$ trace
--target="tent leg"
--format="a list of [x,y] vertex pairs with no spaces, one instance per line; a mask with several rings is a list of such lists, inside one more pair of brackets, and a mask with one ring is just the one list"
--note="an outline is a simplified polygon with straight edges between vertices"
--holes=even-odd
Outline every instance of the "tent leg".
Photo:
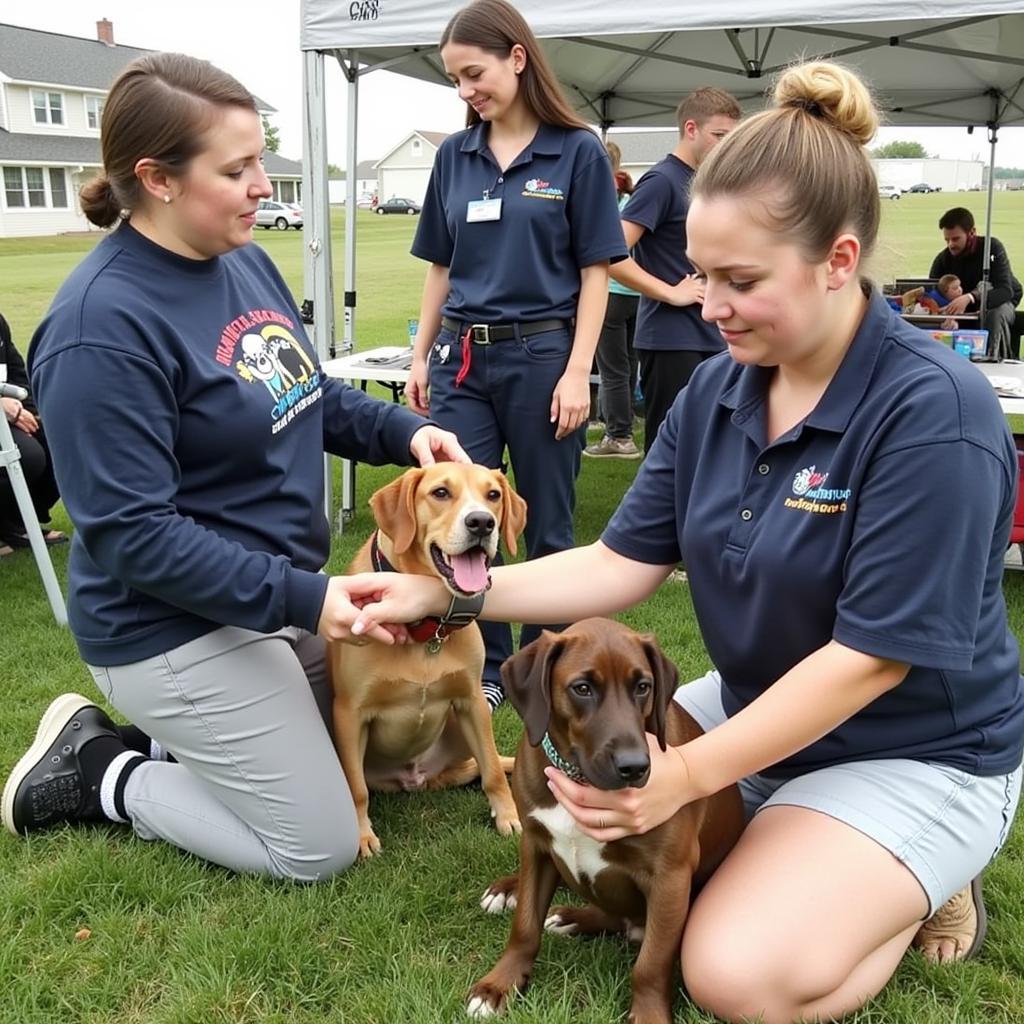
[[[347,355],[355,349],[356,271],[357,155],[359,72],[358,52],[352,52],[346,72],[347,82],[347,137],[346,141],[347,187],[344,269],[344,321],[343,354]],[[345,459],[342,466],[342,497],[338,523],[339,533],[354,515],[356,467],[354,461]]]
[[[330,213],[327,182],[326,111],[324,88],[324,53],[317,51],[309,51],[303,54],[303,89],[307,99],[303,129],[303,186],[306,221],[304,228],[304,285],[308,288],[307,297],[311,296],[312,336],[314,347],[321,362],[331,354],[334,334],[334,310]],[[332,505],[331,457],[324,455],[324,514],[330,521]]]

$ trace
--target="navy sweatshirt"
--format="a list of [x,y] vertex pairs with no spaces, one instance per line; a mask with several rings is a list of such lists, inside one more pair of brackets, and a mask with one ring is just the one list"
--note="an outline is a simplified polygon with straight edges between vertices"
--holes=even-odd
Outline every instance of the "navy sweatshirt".
[[291,625],[315,631],[328,584],[321,570],[329,550],[329,527],[323,512],[323,451],[375,464],[410,463],[409,440],[427,421],[396,405],[377,400],[322,374],[289,291],[267,255],[256,244],[204,262],[178,257],[124,224],[95,247],[64,283],[30,344],[29,365],[35,395],[45,424],[62,497],[75,528],[69,563],[69,621],[84,660],[99,667],[126,664],[159,654],[226,624],[267,632]]

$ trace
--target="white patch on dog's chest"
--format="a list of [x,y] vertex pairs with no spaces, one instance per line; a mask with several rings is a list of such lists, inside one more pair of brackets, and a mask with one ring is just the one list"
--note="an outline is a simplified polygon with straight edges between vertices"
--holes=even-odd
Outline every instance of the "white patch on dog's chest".
[[567,810],[557,803],[553,807],[533,809],[529,814],[547,829],[552,838],[552,852],[563,862],[578,884],[584,874],[593,882],[609,864],[603,857],[604,844],[593,839],[583,832]]

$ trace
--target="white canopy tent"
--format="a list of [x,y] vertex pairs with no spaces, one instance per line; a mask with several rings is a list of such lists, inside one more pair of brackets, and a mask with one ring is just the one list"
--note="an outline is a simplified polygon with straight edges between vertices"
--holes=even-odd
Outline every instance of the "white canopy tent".
[[[874,87],[888,123],[896,125],[986,127],[993,157],[998,127],[1024,124],[1024,2],[1009,0],[932,0],[895,5],[886,0],[725,0],[707,6],[673,0],[635,0],[628,4],[596,4],[591,0],[513,0],[542,42],[559,78],[581,115],[598,126],[671,126],[680,96],[701,85],[719,86],[735,94],[747,111],[759,109],[775,74],[794,60],[828,56],[856,67]],[[365,74],[382,69],[433,82],[447,82],[436,45],[445,24],[467,0],[302,0],[300,44],[304,52],[304,202],[306,217],[305,309],[313,314],[313,338],[322,358],[334,349],[335,329],[327,183],[325,66],[328,55],[338,62],[348,82],[344,351],[351,349],[355,332],[355,180],[359,80]]]

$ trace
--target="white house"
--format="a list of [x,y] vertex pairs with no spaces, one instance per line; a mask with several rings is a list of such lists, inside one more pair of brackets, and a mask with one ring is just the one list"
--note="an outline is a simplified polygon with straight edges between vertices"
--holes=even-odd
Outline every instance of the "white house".
[[412,132],[382,157],[375,165],[379,185],[378,194],[381,200],[399,197],[421,203],[425,195],[435,155],[441,143],[448,137],[446,133],[418,131]]
[[[115,77],[129,61],[152,51],[114,44],[113,24],[105,18],[97,23],[96,40],[0,24],[0,237],[44,235],[86,230],[92,227],[80,211],[77,198],[80,187],[101,169],[100,125],[106,93]],[[268,152],[265,163],[277,199],[297,202],[301,196],[301,164]],[[257,98],[260,113],[273,114],[274,107]]]

